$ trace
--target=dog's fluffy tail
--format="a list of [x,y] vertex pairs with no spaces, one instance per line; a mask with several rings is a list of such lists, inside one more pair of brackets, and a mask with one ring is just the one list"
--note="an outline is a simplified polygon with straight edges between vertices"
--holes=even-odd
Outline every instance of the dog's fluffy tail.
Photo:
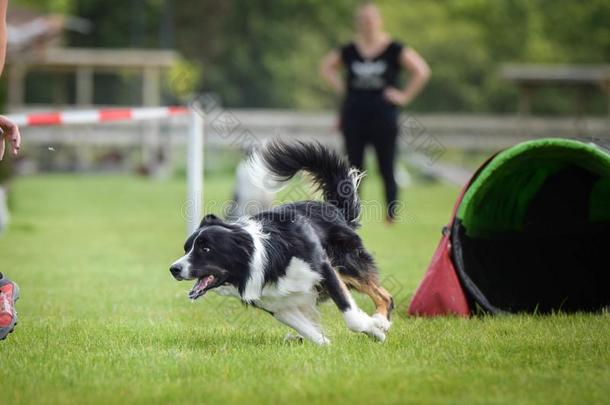
[[337,207],[351,226],[357,227],[361,208],[357,192],[358,185],[363,175],[356,169],[351,167],[343,157],[318,142],[285,142],[274,140],[255,150],[249,160],[250,173],[253,180],[266,189],[277,190],[299,171],[305,171],[311,175],[315,184],[323,194],[326,202]]

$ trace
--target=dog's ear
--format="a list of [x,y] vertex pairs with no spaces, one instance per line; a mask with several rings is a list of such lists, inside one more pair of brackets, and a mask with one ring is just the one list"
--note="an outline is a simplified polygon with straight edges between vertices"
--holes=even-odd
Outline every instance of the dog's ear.
[[207,214],[202,220],[199,226],[199,228],[203,228],[202,227],[216,224],[223,223],[223,222],[220,218],[213,214]]

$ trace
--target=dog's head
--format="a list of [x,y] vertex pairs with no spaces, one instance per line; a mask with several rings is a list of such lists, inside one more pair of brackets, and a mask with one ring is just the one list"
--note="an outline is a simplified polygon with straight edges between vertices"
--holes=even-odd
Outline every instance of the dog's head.
[[185,254],[171,265],[170,271],[176,280],[197,280],[194,286],[189,293],[189,298],[196,299],[204,295],[207,291],[225,284],[230,284],[239,287],[248,276],[248,267],[254,246],[251,236],[243,228],[238,225],[227,223],[213,215],[207,215],[203,219],[198,229],[187,239],[184,245]]

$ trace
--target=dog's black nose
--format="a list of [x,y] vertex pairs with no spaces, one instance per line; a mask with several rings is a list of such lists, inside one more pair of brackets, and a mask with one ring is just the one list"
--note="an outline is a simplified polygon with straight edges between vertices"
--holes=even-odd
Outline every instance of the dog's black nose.
[[179,264],[174,264],[170,267],[170,271],[173,277],[179,279],[180,277],[181,279],[180,274],[182,270],[182,266]]

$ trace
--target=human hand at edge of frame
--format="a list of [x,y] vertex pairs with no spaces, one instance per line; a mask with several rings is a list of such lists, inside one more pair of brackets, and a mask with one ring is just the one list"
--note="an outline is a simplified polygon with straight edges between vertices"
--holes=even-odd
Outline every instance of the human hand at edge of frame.
[[15,157],[18,153],[20,148],[21,138],[18,126],[8,118],[4,116],[0,115],[0,161],[3,159],[5,150],[5,141],[10,143],[12,152]]
[[391,103],[395,105],[403,107],[407,105],[409,101],[407,96],[404,91],[402,91],[393,87],[389,87],[384,90],[383,94],[385,99]]

